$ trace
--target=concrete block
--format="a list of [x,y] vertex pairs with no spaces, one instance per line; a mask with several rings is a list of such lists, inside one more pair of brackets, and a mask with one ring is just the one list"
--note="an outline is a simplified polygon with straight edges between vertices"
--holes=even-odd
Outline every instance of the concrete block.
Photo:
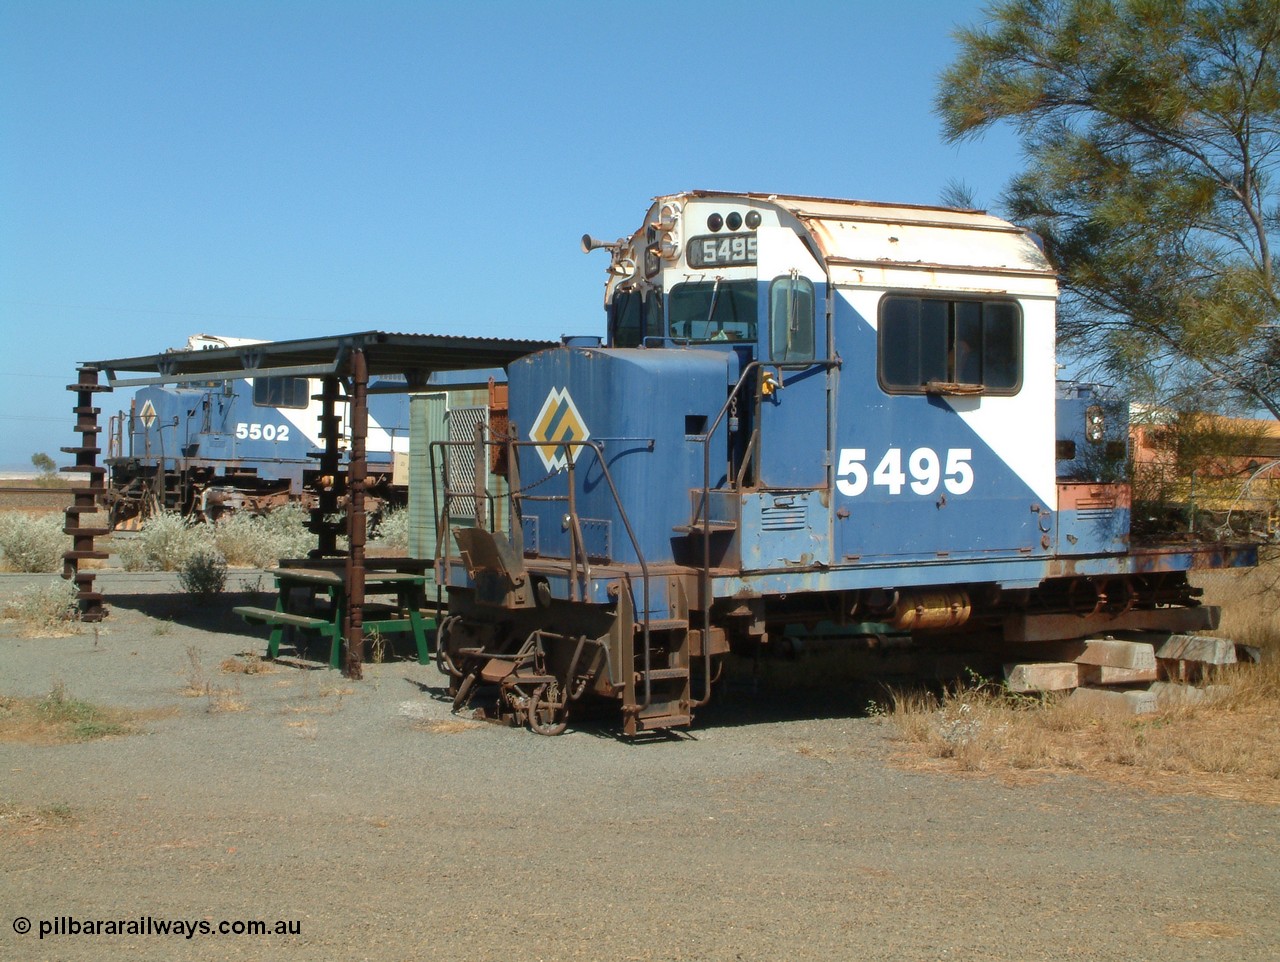
[[1080,651],[1071,659],[1078,664],[1121,669],[1154,671],[1156,667],[1156,655],[1154,646],[1149,643],[1106,638],[1107,639],[1088,639],[1074,644]]
[[1238,663],[1262,664],[1263,654],[1261,647],[1240,643],[1236,643],[1235,648]]
[[1158,676],[1156,667],[1144,668],[1125,668],[1083,664],[1079,665],[1080,685],[1130,685],[1156,681]]
[[1189,685],[1158,681],[1149,686],[1151,693],[1155,696],[1157,704],[1160,708],[1205,704],[1230,692],[1230,685],[1210,685],[1202,688]]
[[1089,688],[1076,688],[1069,697],[1071,702],[1099,712],[1118,713],[1136,715],[1155,712],[1158,706],[1155,695],[1146,690],[1128,690]]
[[1155,654],[1160,660],[1197,662],[1202,664],[1217,665],[1233,664],[1237,662],[1236,645],[1232,640],[1201,635],[1173,634],[1161,643]]
[[1003,665],[1005,679],[1010,689],[1019,693],[1058,691],[1075,689],[1079,683],[1079,667],[1072,662],[1060,663],[1049,663],[1012,663]]

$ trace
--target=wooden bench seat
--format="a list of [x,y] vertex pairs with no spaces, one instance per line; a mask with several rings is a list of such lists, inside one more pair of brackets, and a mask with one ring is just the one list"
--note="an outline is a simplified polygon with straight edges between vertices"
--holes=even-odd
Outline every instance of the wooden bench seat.
[[248,606],[240,606],[233,609],[234,613],[242,617],[248,622],[256,624],[278,625],[286,625],[314,630],[322,630],[330,627],[331,623],[325,619]]

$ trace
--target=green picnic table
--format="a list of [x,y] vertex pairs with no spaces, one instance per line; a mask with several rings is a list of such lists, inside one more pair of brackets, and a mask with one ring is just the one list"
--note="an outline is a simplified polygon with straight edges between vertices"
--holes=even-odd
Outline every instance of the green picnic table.
[[[282,567],[273,571],[277,589],[276,609],[240,606],[233,611],[251,624],[263,624],[271,627],[267,656],[272,659],[277,658],[280,643],[287,628],[313,632],[330,638],[330,667],[339,669],[345,615],[348,607],[345,580],[339,571],[326,567]],[[411,631],[416,645],[419,663],[426,664],[429,660],[426,632],[435,627],[435,619],[423,616],[426,575],[414,572],[376,569],[365,571],[365,602],[362,621],[364,633],[384,635]],[[384,596],[386,601],[369,601]]]

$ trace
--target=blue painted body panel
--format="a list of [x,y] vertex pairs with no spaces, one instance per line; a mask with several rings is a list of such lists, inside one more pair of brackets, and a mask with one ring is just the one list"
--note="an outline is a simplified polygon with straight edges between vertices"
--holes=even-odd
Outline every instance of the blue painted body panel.
[[[964,495],[948,494],[943,484],[927,495],[911,491],[909,478],[898,494],[872,482],[856,499],[823,487],[713,492],[709,516],[736,525],[712,588],[718,597],[980,583],[1029,588],[1056,574],[1057,555],[1075,555],[1078,574],[1121,574],[1141,569],[1142,561],[1127,555],[1128,508],[1071,510],[1059,516],[1042,502],[961,418],[952,404],[930,395],[886,395],[875,381],[872,331],[854,318],[836,336],[844,362],[836,377],[839,444],[879,454],[888,449],[970,450],[974,484]],[[677,561],[678,528],[691,518],[691,499],[702,484],[703,462],[696,426],[715,417],[740,366],[732,352],[703,349],[588,349],[564,347],[523,358],[510,368],[512,418],[526,441],[549,395],[567,389],[590,439],[600,445],[647,562],[652,566]],[[596,564],[633,565],[637,559],[593,452],[587,451],[576,462],[576,504],[588,553]],[[526,500],[524,507],[525,548],[532,558],[567,559],[571,554],[566,502]],[[530,495],[567,497],[567,470],[547,471],[526,447],[521,457],[522,486]],[[811,433],[774,438],[789,457],[822,466],[830,461]],[[730,444],[725,421],[713,442],[713,485],[724,483],[723,457]],[[596,601],[607,604],[608,578],[597,580],[589,591]],[[569,597],[569,579],[553,574],[550,581],[554,595]],[[655,585],[652,608],[659,613],[665,604],[662,585]],[[825,425],[822,408],[808,411],[809,420]],[[780,405],[802,403],[784,388]],[[864,463],[869,472],[877,465],[870,453]]]
[[[1054,542],[1054,513],[966,423],[955,408],[968,400],[948,401],[931,395],[886,395],[876,380],[875,331],[846,300],[836,297],[836,344],[843,364],[832,374],[838,447],[864,450],[863,467],[871,475],[889,449],[899,450],[904,474],[911,454],[926,447],[938,456],[938,476],[931,485],[905,478],[896,488],[870,480],[856,498],[824,485],[837,453],[827,453],[826,371],[810,367],[761,404],[763,463],[804,465],[804,471],[775,477],[812,482],[811,487],[760,484],[737,495],[714,499],[711,514],[737,523],[728,558],[745,572],[778,574],[779,590],[825,590],[886,584],[882,569],[929,571],[907,581],[934,584],[966,582],[978,577],[1009,584],[1031,584],[1041,579]],[[675,561],[673,528],[688,522],[703,472],[697,420],[709,424],[719,411],[738,370],[732,355],[709,349],[558,349],[519,360],[510,369],[512,417],[526,440],[550,393],[567,389],[591,439],[599,442],[649,564]],[[578,461],[577,507],[589,553],[599,561],[635,562],[618,513],[590,453]],[[564,503],[530,502],[525,505],[526,549],[543,557],[568,558],[571,545]],[[566,472],[546,481],[548,472],[527,455],[522,460],[522,486],[541,495],[567,493]],[[942,472],[948,452],[963,451],[974,481],[962,494],[949,493]],[[727,419],[713,442],[713,486],[724,485]],[[753,575],[754,591],[769,583]],[[782,424],[808,427],[783,433]],[[816,569],[796,578],[791,570]]]
[[[1033,589],[1050,579],[1184,570],[1196,563],[1195,552],[1130,551],[1128,488],[1106,473],[1128,436],[1125,403],[1090,385],[1055,386],[1056,279],[1040,248],[1022,230],[975,212],[910,210],[815,198],[685,196],[656,203],[642,229],[612,250],[607,292],[612,338],[650,346],[613,348],[582,341],[520,359],[509,368],[511,418],[522,441],[546,445],[541,453],[525,446],[520,459],[524,546],[531,567],[559,598],[571,598],[572,549],[568,471],[554,443],[567,439],[597,443],[622,500],[615,505],[595,451],[586,448],[575,465],[573,498],[583,544],[593,570],[586,599],[605,605],[622,572],[634,580],[638,560],[688,575],[707,564],[714,598],[749,598],[873,589],[968,586]],[[904,349],[880,325],[911,298],[947,312],[947,335]],[[975,306],[1011,325],[992,334],[977,377],[966,361],[973,346],[958,333]],[[714,333],[720,296],[749,300],[755,282],[756,324],[735,313],[724,342]],[[899,360],[927,350],[920,381],[904,380],[889,366],[881,383],[882,349]],[[704,489],[704,450],[710,450],[709,535],[689,529]],[[813,314],[792,315],[771,292],[810,288]],[[744,388],[704,449],[704,436],[745,371]],[[650,614],[663,618],[667,583],[652,581]],[[713,292],[704,306],[679,290],[697,282]],[[720,214],[737,206],[754,215],[732,226]],[[624,515],[635,530],[639,555],[626,536]],[[936,377],[938,350],[951,381]],[[1004,350],[1014,377],[1003,377]],[[690,346],[687,336],[711,338]]]
[[947,399],[930,395],[888,395],[878,383],[876,334],[870,323],[842,298],[837,299],[836,349],[845,361],[840,373],[837,431],[837,447],[866,450],[866,470],[872,473],[888,450],[899,449],[905,473],[911,452],[927,447],[945,461],[944,451],[968,450],[974,479],[972,489],[961,495],[950,493],[942,482],[926,494],[917,493],[908,479],[896,495],[887,486],[870,483],[865,493],[853,499],[836,493],[836,506],[846,508],[850,516],[836,524],[836,563],[927,562],[941,558],[962,559],[1017,558],[1026,555],[1046,555],[1040,513],[1045,504],[960,417],[957,409],[982,403],[981,399]]
[[[647,562],[671,561],[673,529],[690,520],[689,490],[703,485],[703,450],[696,433],[709,427],[723,404],[734,356],[731,352],[708,350],[589,349],[562,347],[517,360],[509,368],[511,422],[516,423],[522,441],[528,441],[550,392],[567,390],[579,410],[587,438],[601,447],[608,470],[619,491]],[[635,564],[638,560],[594,450],[583,448],[576,462],[576,505],[588,550],[595,559]],[[565,558],[570,556],[570,530],[563,523],[567,502],[525,500],[524,509],[526,548],[545,556]],[[547,470],[531,447],[521,448],[521,485],[530,495],[567,497],[567,470]],[[563,416],[548,423],[551,430],[563,430]],[[722,451],[725,427],[716,434]]]

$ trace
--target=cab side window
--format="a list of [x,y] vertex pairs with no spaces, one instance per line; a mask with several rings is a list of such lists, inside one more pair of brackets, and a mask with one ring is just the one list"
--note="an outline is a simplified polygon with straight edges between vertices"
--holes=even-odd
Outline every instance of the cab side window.
[[308,407],[310,401],[308,385],[308,379],[304,377],[256,377],[253,386],[253,401],[256,406],[292,408],[302,409]]
[[1021,388],[1022,333],[1020,309],[1015,302],[890,295],[882,299],[880,312],[878,373],[881,385],[888,393],[982,393],[992,395],[1014,395]]

